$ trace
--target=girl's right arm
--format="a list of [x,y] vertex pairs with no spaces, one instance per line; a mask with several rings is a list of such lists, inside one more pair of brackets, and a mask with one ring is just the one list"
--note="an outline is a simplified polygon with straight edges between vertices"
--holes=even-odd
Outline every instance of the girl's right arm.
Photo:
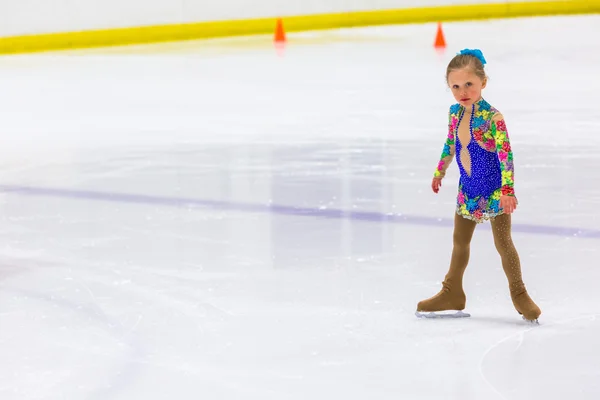
[[442,180],[445,176],[446,172],[452,161],[454,157],[455,151],[455,145],[454,128],[452,119],[452,115],[453,114],[449,113],[448,122],[448,131],[446,140],[444,144],[442,153],[436,169],[434,174],[434,178]]

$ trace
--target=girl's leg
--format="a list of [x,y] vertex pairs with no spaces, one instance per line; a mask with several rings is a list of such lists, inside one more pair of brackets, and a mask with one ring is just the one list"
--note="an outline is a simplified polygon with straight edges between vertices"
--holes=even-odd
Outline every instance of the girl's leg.
[[419,302],[417,306],[417,311],[430,312],[452,310],[463,310],[466,305],[466,297],[463,288],[463,277],[469,261],[470,255],[470,245],[476,226],[476,222],[455,214],[452,257],[449,269],[445,277],[441,291],[434,296],[426,300]]
[[513,303],[517,311],[529,320],[536,320],[542,312],[533,301],[528,294],[523,281],[520,260],[518,253],[512,240],[511,229],[511,214],[503,214],[492,219],[491,222],[495,246],[501,258],[504,271],[509,283],[509,287]]

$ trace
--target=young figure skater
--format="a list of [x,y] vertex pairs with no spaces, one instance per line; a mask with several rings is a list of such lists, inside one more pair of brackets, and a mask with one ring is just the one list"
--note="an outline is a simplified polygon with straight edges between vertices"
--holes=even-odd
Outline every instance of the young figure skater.
[[440,292],[436,295],[417,304],[417,316],[437,316],[435,312],[456,310],[455,316],[469,316],[461,312],[466,307],[466,296],[463,290],[463,276],[469,260],[471,240],[477,224],[489,220],[491,224],[495,246],[501,258],[502,265],[508,281],[511,298],[515,308],[526,320],[536,321],[542,312],[529,296],[523,281],[519,256],[511,238],[511,216],[517,205],[514,188],[514,173],[513,156],[504,118],[499,111],[482,98],[481,90],[486,87],[487,79],[484,69],[485,59],[481,51],[465,49],[456,55],[447,66],[446,79],[458,104],[450,106],[448,134],[432,183],[432,189],[437,194],[442,184],[442,180],[455,154],[460,173],[453,237],[453,248],[450,265]]

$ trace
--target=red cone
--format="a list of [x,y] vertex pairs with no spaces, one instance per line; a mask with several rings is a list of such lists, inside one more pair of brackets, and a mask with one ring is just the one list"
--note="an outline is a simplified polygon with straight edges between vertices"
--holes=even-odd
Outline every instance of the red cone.
[[286,41],[286,36],[284,28],[282,19],[278,17],[276,24],[274,39],[276,43],[282,43]]
[[435,40],[434,47],[439,49],[444,48],[446,48],[446,43],[441,23],[438,23],[437,32]]

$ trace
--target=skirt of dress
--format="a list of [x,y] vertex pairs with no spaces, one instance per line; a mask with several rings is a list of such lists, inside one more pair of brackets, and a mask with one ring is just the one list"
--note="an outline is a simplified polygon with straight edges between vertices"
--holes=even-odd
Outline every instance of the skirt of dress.
[[496,216],[503,214],[503,210],[500,205],[501,188],[496,189],[491,195],[487,196],[482,195],[470,196],[463,191],[463,186],[459,184],[459,187],[457,199],[456,212],[463,217],[474,221],[478,223],[482,223]]

